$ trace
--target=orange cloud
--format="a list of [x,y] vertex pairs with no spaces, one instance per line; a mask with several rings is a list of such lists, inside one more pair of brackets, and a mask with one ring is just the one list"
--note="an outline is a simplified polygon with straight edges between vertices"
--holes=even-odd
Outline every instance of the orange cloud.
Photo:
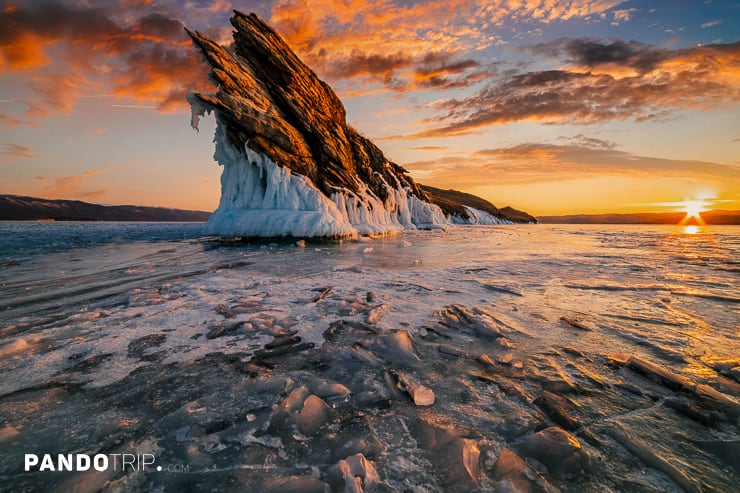
[[485,183],[500,185],[518,185],[542,182],[553,182],[605,176],[652,178],[683,177],[721,183],[740,181],[740,167],[694,160],[667,159],[633,154],[617,149],[614,143],[582,136],[578,136],[563,144],[525,143],[509,147],[479,150],[464,156],[456,155],[443,156],[438,159],[413,162],[403,165],[420,181],[429,185],[470,190]]
[[4,150],[0,152],[0,159],[4,160],[8,159],[17,158],[26,158],[31,157],[35,155],[35,150],[31,147],[17,144],[9,143],[4,143]]
[[43,48],[45,43],[41,37],[32,33],[25,32],[20,33],[18,37],[13,39],[3,40],[0,46],[0,70],[5,72],[18,71],[28,71],[46,66],[50,61]]
[[161,112],[175,111],[183,108],[186,103],[185,96],[188,90],[205,89],[204,74],[208,72],[205,64],[197,55],[194,50],[183,51],[182,49],[169,47],[162,44],[157,44],[129,51],[124,58],[125,62],[124,69],[114,69],[111,73],[113,94],[120,97],[128,97],[141,102],[155,102]]
[[[393,90],[411,90],[427,88],[441,89],[472,84],[482,79],[488,72],[478,70],[471,60],[461,54],[491,46],[499,40],[491,27],[507,19],[534,19],[544,23],[602,12],[618,4],[618,0],[543,0],[532,1],[434,0],[404,5],[388,0],[286,0],[273,8],[271,21],[286,40],[310,66],[335,83],[351,78],[363,77],[368,84],[378,83]],[[453,65],[433,77],[425,71],[424,58],[434,54],[443,54]],[[378,70],[369,69],[381,61],[388,62]],[[458,74],[456,78],[449,78],[450,73]]]
[[105,173],[110,170],[106,168],[101,170],[85,171],[81,175],[69,176],[58,178],[51,184],[44,188],[41,193],[43,198],[57,199],[61,198],[68,199],[94,199],[99,198],[107,194],[108,190],[104,188],[92,189],[82,186],[87,185],[88,178]]
[[38,127],[38,125],[28,120],[23,120],[0,113],[0,124],[6,127],[13,127],[24,126],[24,125],[36,128]]
[[[8,3],[0,13],[0,70],[29,74],[38,99],[29,102],[28,115],[37,118],[54,111],[69,111],[81,95],[112,95],[158,106],[162,112],[186,108],[184,96],[188,89],[204,90],[206,69],[195,54],[183,30],[183,19],[193,27],[217,32],[215,38],[228,42],[227,30],[210,25],[221,26],[231,6],[231,1],[221,0],[205,5],[194,3],[185,9],[173,3],[147,0],[126,0],[116,3],[76,2],[60,0]],[[436,0],[406,4],[390,0],[282,0],[271,6],[272,23],[306,62],[323,76],[338,84],[342,93],[365,93],[381,88],[402,92],[419,89],[439,90],[469,86],[492,77],[493,69],[474,60],[467,54],[499,41],[492,26],[506,18],[533,19],[543,22],[602,12],[616,4],[618,0],[546,0],[532,1]],[[61,80],[66,90],[53,92],[53,80]]]
[[[205,66],[193,52],[181,21],[161,11],[146,7],[147,1],[131,1],[109,7],[89,7],[52,1],[28,3],[0,12],[0,68],[4,71],[26,73],[35,97],[27,101],[27,114],[34,119],[53,112],[68,112],[82,95],[112,95],[156,104],[162,112],[186,108],[185,93],[189,88],[205,88]],[[221,9],[227,6],[228,1],[213,5]],[[2,122],[11,124],[21,120],[16,118]]]
[[[486,87],[470,97],[437,101],[434,107],[442,113],[421,123],[433,127],[410,137],[419,138],[461,135],[482,127],[518,121],[534,121],[553,124],[566,123],[583,124],[623,119],[645,120],[666,118],[675,111],[685,109],[699,110],[740,103],[740,43],[725,45],[712,45],[673,51],[642,44],[617,42],[604,44],[589,40],[562,40],[545,51],[565,54],[567,61],[581,66],[531,72],[507,72],[499,77],[494,77]],[[622,69],[626,67],[632,70],[627,76]]]
[[29,77],[29,85],[35,92],[36,98],[26,101],[28,109],[28,115],[32,118],[44,117],[51,113],[58,112],[68,112],[72,110],[74,103],[81,95],[93,93],[101,88],[95,81],[85,77],[81,74],[73,72],[48,74],[44,76],[36,75]]

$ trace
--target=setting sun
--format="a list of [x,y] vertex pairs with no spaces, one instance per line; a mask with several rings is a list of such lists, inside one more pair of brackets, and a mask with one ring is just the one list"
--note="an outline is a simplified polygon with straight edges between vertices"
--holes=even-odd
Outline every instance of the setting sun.
[[700,217],[700,213],[705,211],[704,206],[705,205],[703,201],[686,201],[684,209],[688,216],[693,217]]
[[683,202],[681,210],[686,213],[685,217],[681,220],[680,225],[685,225],[691,222],[693,222],[699,225],[704,225],[705,223],[701,215],[702,212],[706,211],[705,207],[706,203],[704,200],[688,200]]

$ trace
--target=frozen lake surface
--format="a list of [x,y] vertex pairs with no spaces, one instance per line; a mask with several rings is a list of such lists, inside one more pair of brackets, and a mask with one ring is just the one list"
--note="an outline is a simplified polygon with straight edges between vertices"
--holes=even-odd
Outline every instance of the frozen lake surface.
[[[710,227],[691,232],[669,226],[569,226],[547,225],[471,227],[405,233],[394,237],[342,243],[272,244],[221,242],[202,237],[200,224],[0,223],[0,484],[12,491],[242,491],[555,491],[735,491],[740,481],[740,343],[740,227]],[[24,454],[153,454],[162,471],[113,469],[81,472],[24,472]]]

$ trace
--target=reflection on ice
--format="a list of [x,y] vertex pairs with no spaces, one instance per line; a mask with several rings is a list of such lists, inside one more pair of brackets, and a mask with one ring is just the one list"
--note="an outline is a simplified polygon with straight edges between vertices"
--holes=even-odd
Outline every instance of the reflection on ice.
[[[0,269],[0,455],[14,459],[0,462],[0,481],[16,491],[70,488],[84,490],[147,490],[356,491],[453,491],[732,491],[739,480],[740,362],[738,355],[739,298],[735,289],[740,238],[731,227],[688,238],[669,228],[611,228],[523,226],[408,233],[395,238],[328,244],[227,245],[206,240],[113,243],[25,258]],[[158,464],[188,465],[190,473],[23,473],[22,453],[113,453],[130,450],[156,454]]]

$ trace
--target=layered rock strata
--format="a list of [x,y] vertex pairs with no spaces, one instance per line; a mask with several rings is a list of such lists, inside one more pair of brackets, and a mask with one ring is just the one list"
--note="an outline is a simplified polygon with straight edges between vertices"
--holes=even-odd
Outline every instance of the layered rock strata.
[[418,185],[402,167],[388,160],[376,145],[347,124],[345,108],[333,90],[306,66],[275,31],[254,14],[246,15],[236,11],[230,21],[235,28],[233,52],[197,33],[188,33],[211,67],[210,78],[219,88],[215,94],[191,93],[187,96],[193,111],[192,125],[197,128],[201,115],[213,111],[217,122],[215,159],[223,166],[221,202],[207,226],[211,233],[238,236],[263,236],[351,237],[360,234],[382,234],[409,228],[432,228],[460,222],[493,224],[512,221],[503,214],[493,214],[459,202],[450,208],[448,198],[434,203],[439,194],[432,193]]

